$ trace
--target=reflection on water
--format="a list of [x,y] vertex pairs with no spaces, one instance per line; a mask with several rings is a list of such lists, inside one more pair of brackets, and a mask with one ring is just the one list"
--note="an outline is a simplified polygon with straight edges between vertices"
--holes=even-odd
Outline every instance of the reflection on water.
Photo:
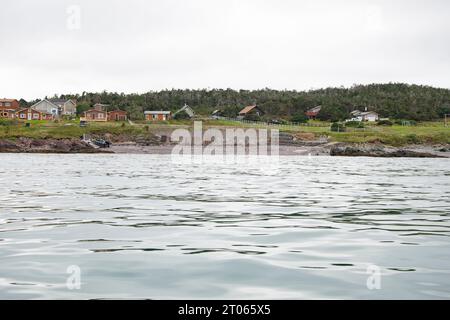
[[[316,298],[450,298],[450,164],[448,159],[402,159],[281,157],[278,172],[265,172],[259,163],[232,165],[219,163],[199,164],[172,163],[169,155],[16,155],[2,154],[0,158],[0,298],[53,298],[74,299],[97,298],[246,298],[305,299]],[[70,264],[81,267],[81,290],[67,290],[67,268]],[[381,268],[381,290],[369,290],[366,285],[370,264]]]

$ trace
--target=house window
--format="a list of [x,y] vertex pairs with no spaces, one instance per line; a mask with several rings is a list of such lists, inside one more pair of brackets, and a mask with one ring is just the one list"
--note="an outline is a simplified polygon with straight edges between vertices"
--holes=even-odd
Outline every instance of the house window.
[[152,117],[155,121],[157,119],[157,115],[155,114],[153,114]]
[[26,118],[26,114],[22,113],[21,112],[20,117],[21,119],[25,119]]
[[39,114],[38,113],[34,113],[33,115],[33,119],[39,119]]
[[6,102],[5,105],[6,107],[10,107],[11,105],[11,103],[10,102]]
[[99,113],[98,116],[99,119],[103,119],[104,116],[103,113]]

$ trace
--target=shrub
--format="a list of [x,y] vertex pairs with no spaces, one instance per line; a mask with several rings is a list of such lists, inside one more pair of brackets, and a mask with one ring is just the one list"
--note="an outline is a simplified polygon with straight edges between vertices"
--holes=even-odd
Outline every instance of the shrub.
[[17,125],[17,120],[5,119],[0,119],[0,126],[6,126]]
[[259,116],[255,114],[247,114],[246,116],[245,114],[244,120],[253,121],[261,121],[261,120],[260,116]]
[[382,126],[391,126],[394,124],[389,120],[381,120],[377,122],[377,125]]
[[299,114],[296,114],[291,118],[291,122],[296,123],[304,123],[308,122],[309,119],[308,118],[305,114],[301,113],[297,113]]
[[349,121],[345,123],[346,128],[347,127],[360,128],[364,128],[364,123],[360,121]]
[[413,144],[417,144],[421,142],[417,135],[415,134],[410,134],[405,137],[406,138],[406,142],[409,143]]
[[331,131],[334,132],[345,132],[345,128],[344,124],[336,122],[335,122],[333,123],[332,123],[331,127]]

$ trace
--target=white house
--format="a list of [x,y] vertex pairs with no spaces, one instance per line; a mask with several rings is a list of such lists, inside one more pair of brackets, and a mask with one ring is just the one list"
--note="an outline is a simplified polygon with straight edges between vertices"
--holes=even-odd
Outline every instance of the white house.
[[193,109],[185,103],[185,105],[180,109],[173,114],[174,118],[177,114],[184,112],[188,115],[189,118],[193,118],[195,115],[195,113]]
[[58,99],[45,99],[38,102],[30,107],[38,111],[47,113],[51,114],[55,117],[66,115],[76,115],[76,103],[70,99],[66,100]]
[[46,99],[44,99],[31,106],[31,109],[37,110],[37,111],[46,113],[54,115],[52,116],[54,117],[58,117],[60,114],[59,110],[59,106]]
[[58,106],[60,115],[75,115],[76,113],[76,109],[77,105],[75,101],[71,99],[66,100],[64,99],[50,99],[49,101]]
[[375,122],[379,120],[379,114],[373,111],[366,111],[362,112],[358,110],[356,110],[349,113],[352,115],[352,119],[348,120],[351,121],[360,121]]

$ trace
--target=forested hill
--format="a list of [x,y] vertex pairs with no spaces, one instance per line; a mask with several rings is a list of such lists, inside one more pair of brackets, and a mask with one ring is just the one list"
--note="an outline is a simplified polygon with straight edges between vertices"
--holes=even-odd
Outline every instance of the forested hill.
[[418,120],[431,120],[442,118],[445,113],[450,114],[450,90],[425,86],[389,83],[385,84],[359,85],[348,88],[330,88],[308,91],[282,91],[267,89],[250,91],[244,90],[235,91],[231,89],[193,90],[166,90],[141,94],[124,94],[104,92],[100,93],[84,93],[80,95],[65,95],[58,98],[76,98],[80,106],[80,111],[98,102],[109,104],[116,108],[127,110],[133,118],[137,119],[141,118],[144,110],[178,110],[186,101],[197,113],[207,115],[217,109],[223,110],[225,116],[234,116],[242,108],[247,105],[256,103],[271,117],[289,119],[295,115],[302,114],[309,108],[319,105],[323,106],[319,117],[324,120],[340,120],[348,117],[348,113],[356,108],[362,109],[366,107],[370,110],[376,111],[383,117]]

